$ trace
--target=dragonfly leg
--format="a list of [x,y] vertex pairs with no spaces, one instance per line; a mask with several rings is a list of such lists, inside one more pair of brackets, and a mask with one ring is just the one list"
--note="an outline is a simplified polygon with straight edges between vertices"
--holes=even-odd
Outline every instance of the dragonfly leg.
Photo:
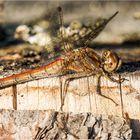
[[60,82],[60,98],[61,102],[60,111],[62,111],[62,105],[63,93],[63,82],[62,77],[59,78]]
[[71,79],[64,78],[66,77],[61,76],[60,81],[60,98],[61,102],[60,111],[63,111],[64,101],[65,103],[65,98],[67,91],[70,80]]
[[64,82],[61,82],[61,105],[60,110],[63,111],[63,107],[64,105],[65,99],[67,92],[70,81],[74,80],[75,78],[76,77],[72,74],[73,75],[69,77],[65,79],[64,78]]
[[64,105],[65,99],[67,92],[68,87],[69,85],[70,79],[65,79],[63,89],[62,93],[63,91],[62,97],[60,110],[63,111],[63,107]]
[[66,79],[64,79],[64,84],[61,85],[62,90],[61,88],[62,95],[61,98],[61,105],[60,110],[63,111],[63,107],[64,105],[65,99],[68,89],[69,83],[75,79],[77,79],[90,76],[94,74],[93,73],[89,73],[84,72],[80,73],[70,74],[66,76]]
[[118,105],[114,100],[109,97],[106,96],[101,93],[101,75],[98,75],[97,78],[97,87],[96,91],[97,89],[97,94],[105,98],[110,100],[111,101],[117,106]]
[[125,82],[123,81],[128,81],[128,80],[124,78],[116,79],[114,78],[109,74],[105,72],[103,72],[103,75],[109,80],[113,82],[115,82],[119,84]]

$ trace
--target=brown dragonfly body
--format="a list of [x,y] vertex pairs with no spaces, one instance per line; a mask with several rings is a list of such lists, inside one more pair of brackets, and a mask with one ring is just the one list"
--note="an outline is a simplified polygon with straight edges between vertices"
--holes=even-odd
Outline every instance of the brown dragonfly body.
[[[102,59],[93,49],[89,48],[78,48],[80,49],[75,49],[66,53],[64,54],[66,55],[62,55],[61,58],[57,59],[51,63],[45,66],[31,70],[26,71],[22,73],[16,74],[3,78],[0,79],[0,88],[4,88],[9,86],[18,84],[30,81],[47,77],[58,76],[66,74],[68,71],[72,71],[78,74],[79,73],[86,73],[103,74],[104,71],[103,70]],[[118,59],[112,57],[114,57],[115,56],[109,56],[109,58],[115,67],[116,69],[116,62],[118,65]],[[111,54],[112,55],[114,53],[110,52]],[[113,61],[115,62],[112,62]]]
[[[103,19],[98,21],[91,27],[91,31],[78,41],[77,39],[76,42],[83,42],[81,48],[71,50],[67,50],[66,46],[69,46],[69,44],[71,41],[70,42],[67,40],[73,40],[73,44],[76,44],[74,43],[75,41],[70,37],[67,38],[69,39],[64,38],[63,33],[61,34],[62,42],[61,46],[65,45],[64,46],[65,53],[58,58],[60,59],[55,60],[51,63],[45,66],[32,70],[27,71],[19,74],[17,74],[3,78],[0,79],[0,88],[4,88],[9,86],[18,84],[29,81],[42,78],[45,77],[54,76],[58,76],[62,74],[62,75],[66,73],[70,70],[71,71],[78,72],[83,72],[90,73],[94,71],[96,73],[104,73],[102,72],[101,63],[101,56],[99,56],[95,51],[94,53],[93,49],[87,48],[89,42],[93,39],[97,37],[99,33],[103,30],[109,21],[114,17],[115,17],[118,12],[117,12],[107,19]],[[62,27],[63,25],[63,16],[62,9],[60,6],[58,9],[60,17],[60,23]]]
[[[118,12],[117,12],[107,19],[104,19],[97,23],[93,26],[91,31],[87,34],[80,40],[79,41],[83,42],[81,47],[80,48],[67,50],[65,47],[69,45],[67,41],[69,38],[68,39],[64,38],[63,33],[64,32],[61,32],[62,44],[64,47],[65,52],[64,53],[60,55],[59,59],[54,60],[53,62],[45,66],[32,70],[27,71],[22,73],[3,78],[0,79],[0,87],[1,89],[9,86],[15,85],[29,81],[30,81],[47,77],[58,76],[60,77],[71,72],[74,74],[70,74],[64,82],[64,86],[65,87],[61,86],[61,105],[60,109],[63,110],[64,101],[68,86],[70,81],[76,78],[86,77],[87,76],[94,75],[98,76],[97,83],[97,93],[102,96],[112,101],[116,104],[112,99],[101,94],[100,87],[100,76],[104,76],[108,79],[114,82],[121,83],[125,79],[121,79],[117,80],[112,77],[112,73],[119,69],[121,65],[121,61],[116,53],[113,52],[109,50],[105,51],[102,55],[98,55],[93,49],[87,47],[89,42],[96,37],[97,37],[100,32],[104,29],[107,24]],[[58,10],[60,14],[60,22],[62,28],[63,26],[63,19],[62,10],[60,6]],[[75,45],[74,41],[72,43]]]
[[63,62],[63,60],[62,59],[58,59],[53,62],[45,66],[42,66],[42,67],[31,70],[26,71],[18,74],[16,74],[6,77],[0,79],[0,88],[3,88],[8,87],[14,85],[15,85],[29,81],[30,81],[43,78],[52,76],[56,76],[56,73],[58,76],[58,73],[60,70],[62,66],[61,66]]

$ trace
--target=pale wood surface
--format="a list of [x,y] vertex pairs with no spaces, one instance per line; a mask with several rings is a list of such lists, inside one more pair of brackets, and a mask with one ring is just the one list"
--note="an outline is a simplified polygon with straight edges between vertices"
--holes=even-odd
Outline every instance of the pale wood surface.
[[[122,117],[122,112],[120,92],[119,85],[115,83],[110,82],[110,81],[103,77],[102,76],[101,83],[101,90],[103,94],[111,98],[120,105],[116,106],[112,101],[100,96],[96,92],[96,76],[92,76],[88,77],[74,80],[70,82],[64,104],[63,111],[66,112],[72,112],[76,113],[91,112],[94,114],[101,114],[118,116]],[[61,94],[60,89],[60,80],[57,76],[56,78],[47,78],[33,81],[22,84],[17,85],[17,96],[14,95],[12,87],[7,88],[0,90],[0,109],[8,109],[27,110],[44,110],[53,109],[57,111],[60,111],[61,102],[60,97]],[[123,106],[124,112],[127,112],[129,116],[132,120],[132,125],[134,138],[140,138],[140,96],[140,72],[133,72],[135,73],[123,74],[121,75],[130,81],[125,81],[122,85],[122,92]],[[16,105],[12,102],[16,100],[17,101]],[[118,78],[117,74],[114,78]],[[88,87],[89,84],[89,89]]]
[[[83,78],[79,79],[76,79],[70,82],[66,96],[65,101],[64,107],[64,111],[69,112],[90,112],[106,114],[110,115],[116,115],[121,116],[121,112],[120,93],[119,85],[110,81],[103,77],[101,79],[101,88],[102,94],[106,95],[106,96],[111,98],[120,105],[117,106],[111,101],[100,96],[96,93],[96,82],[97,78],[96,76],[92,76],[90,77]],[[57,78],[48,78],[32,81],[17,85],[16,89],[17,95],[17,110],[24,110],[22,109],[30,110],[43,109],[41,110],[48,109],[52,109],[59,110],[60,106],[60,94],[61,96],[60,87],[60,79],[56,77]],[[128,112],[129,116],[133,118],[139,118],[140,116],[140,110],[138,107],[140,104],[140,76],[139,72],[135,72],[135,73],[121,75],[124,77],[129,81],[125,81],[122,85],[122,90],[124,109],[125,112]],[[11,109],[13,108],[13,89],[14,88],[11,87],[0,90],[0,108]],[[115,76],[116,80],[119,76]],[[89,83],[89,87],[88,89],[88,85]]]

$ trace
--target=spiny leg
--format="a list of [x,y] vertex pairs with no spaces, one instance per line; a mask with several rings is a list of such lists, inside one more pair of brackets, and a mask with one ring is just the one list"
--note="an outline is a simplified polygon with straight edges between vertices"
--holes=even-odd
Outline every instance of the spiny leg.
[[64,104],[67,91],[70,80],[71,82],[71,78],[69,78],[69,77],[65,79],[65,77],[61,78],[63,77],[60,77],[60,96],[61,102],[60,111],[63,111],[63,108]]
[[[119,84],[120,93],[121,103],[122,115],[122,117],[125,117],[124,112],[123,101],[122,94],[122,90],[121,81]],[[119,73],[119,79],[121,79],[121,75]]]
[[[79,67],[81,67],[81,69],[84,69],[82,70],[86,72],[80,73],[80,76],[79,73],[70,75],[69,76],[68,78],[64,80],[64,84],[62,84],[62,82],[61,81],[62,86],[61,84],[61,96],[62,94],[61,99],[61,105],[60,109],[62,112],[63,108],[65,99],[65,97],[67,93],[67,91],[70,81],[75,80],[73,79],[84,77],[88,75],[91,75],[91,73],[89,74],[86,73],[87,69],[90,71],[92,70],[88,68],[90,67],[86,65],[88,65],[89,64],[85,61],[87,60],[83,58],[83,61],[80,60],[82,59],[79,59],[78,64],[79,62]],[[62,68],[63,71],[65,71],[65,66],[69,67],[68,66],[67,62]],[[74,62],[73,60],[73,65],[77,65],[75,61]],[[69,64],[72,63],[72,61],[69,61]],[[81,58],[83,57],[79,57]]]
[[64,80],[64,84],[62,86],[62,97],[60,110],[62,111],[63,109],[64,104],[66,95],[67,93],[68,88],[69,84],[72,80],[81,78],[86,77],[88,77],[94,74],[95,73],[91,73],[81,72],[83,73],[78,73],[67,75],[69,76],[65,79]]
[[97,80],[97,87],[96,91],[97,89],[97,94],[105,98],[111,100],[114,104],[115,102],[116,107],[118,105],[114,100],[106,96],[101,93],[101,85],[100,87],[101,83],[101,75],[98,75]]
[[60,110],[63,111],[63,107],[64,105],[65,99],[67,92],[70,81],[71,81],[76,78],[75,77],[74,75],[69,75],[71,76],[66,79],[64,79],[64,85],[62,81],[61,83],[61,105]]
[[59,77],[60,85],[60,96],[61,104],[60,111],[62,111],[62,104],[63,100],[62,102],[63,98],[63,84],[62,77]]
[[61,88],[61,103],[60,110],[63,111],[63,109],[65,98],[67,92],[68,84],[66,83],[70,81],[68,79],[64,79],[64,85],[62,81],[61,85],[62,83]]
[[113,82],[115,82],[119,84],[125,81],[126,80],[128,79],[123,78],[117,79],[113,78],[110,74],[105,72],[106,71],[103,71],[103,75],[109,80]]
[[[121,86],[122,83],[120,81],[119,86],[120,92],[121,102],[122,116],[125,120],[125,121],[129,126],[130,124],[130,120],[129,116],[127,112],[124,113],[123,99],[122,94],[122,84]],[[119,73],[119,79],[121,79],[121,75]]]

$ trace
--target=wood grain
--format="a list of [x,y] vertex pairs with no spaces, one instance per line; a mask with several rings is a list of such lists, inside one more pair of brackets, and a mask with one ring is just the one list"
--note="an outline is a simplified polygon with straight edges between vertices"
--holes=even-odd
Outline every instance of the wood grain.
[[[112,99],[120,105],[116,106],[112,101],[102,97],[96,93],[96,76],[90,76],[92,77],[87,77],[79,79],[76,79],[70,82],[67,93],[65,98],[63,110],[65,112],[72,112],[77,113],[90,112],[94,114],[110,115],[122,117],[121,99],[120,94],[119,84],[113,83],[109,81],[103,77],[101,79],[101,90],[102,94]],[[60,111],[61,102],[60,97],[61,93],[60,92],[60,79],[57,77],[53,78],[46,78],[28,82],[21,84],[17,85],[17,90],[18,91],[14,92],[18,94],[13,97],[13,93],[12,87],[7,88],[0,90],[0,109],[16,109],[12,105],[17,103],[17,110],[48,110],[53,109],[57,111]],[[136,123],[140,121],[140,72],[134,72],[127,74],[122,74],[121,77],[125,77],[129,81],[125,81],[121,86],[122,90],[122,97],[124,113],[128,113],[128,114],[132,121],[131,120],[133,131],[133,137],[140,138],[140,123]],[[119,76],[115,74],[115,78],[119,78]],[[17,101],[13,100],[14,99],[17,95]],[[61,79],[66,78],[65,76]]]

